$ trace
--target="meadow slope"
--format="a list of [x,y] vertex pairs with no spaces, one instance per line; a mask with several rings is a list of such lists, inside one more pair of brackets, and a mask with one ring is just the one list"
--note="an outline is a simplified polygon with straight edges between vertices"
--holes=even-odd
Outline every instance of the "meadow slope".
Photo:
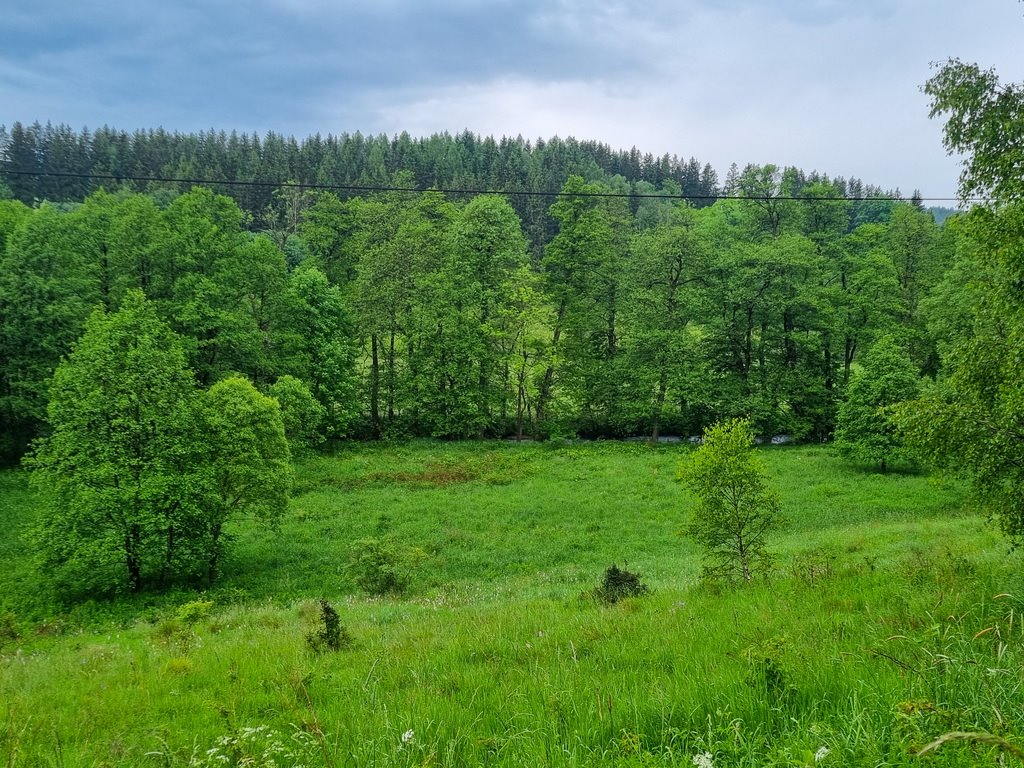
[[[698,551],[680,535],[690,502],[674,477],[684,448],[607,442],[564,446],[494,443],[416,443],[358,446],[301,461],[291,512],[277,533],[242,524],[223,581],[210,590],[183,585],[168,594],[69,600],[49,593],[34,571],[21,533],[37,513],[22,472],[0,474],[0,503],[8,512],[0,545],[0,761],[6,766],[681,765],[997,765],[997,745],[951,742],[926,759],[914,753],[948,731],[986,731],[1021,744],[1024,727],[1020,682],[1024,677],[1024,596],[1019,557],[970,506],[959,487],[912,474],[877,474],[843,464],[827,447],[767,449],[763,452],[789,522],[775,543],[777,570],[769,581],[730,590],[700,583]],[[612,562],[641,574],[651,593],[607,606],[589,595]],[[325,646],[324,598],[340,620],[337,651]],[[372,595],[366,589],[383,570],[399,593]]]

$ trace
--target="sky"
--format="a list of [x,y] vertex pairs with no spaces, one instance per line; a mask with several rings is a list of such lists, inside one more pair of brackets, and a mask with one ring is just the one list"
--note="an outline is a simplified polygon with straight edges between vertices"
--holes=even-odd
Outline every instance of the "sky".
[[942,147],[941,122],[928,119],[929,99],[920,91],[933,63],[953,57],[994,68],[1005,81],[1024,81],[1024,3],[1009,0],[344,0],[5,0],[0,17],[0,124],[48,122],[95,128],[105,125],[130,131],[157,127],[186,132],[210,129],[303,136],[350,133],[426,136],[438,132],[599,140],[619,149],[693,157],[725,174],[731,163],[791,165],[936,198],[955,197],[959,165]]

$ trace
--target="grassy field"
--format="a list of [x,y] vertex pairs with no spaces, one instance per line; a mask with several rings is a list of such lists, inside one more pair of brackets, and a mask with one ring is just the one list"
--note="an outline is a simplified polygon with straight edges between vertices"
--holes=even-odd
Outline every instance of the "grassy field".
[[[18,533],[36,514],[22,472],[0,474],[0,507],[6,510],[0,542],[0,766],[528,766],[1000,765],[997,745],[957,740],[920,759],[915,751],[948,731],[986,731],[1019,744],[1024,740],[1024,587],[1019,556],[968,506],[960,489],[916,475],[880,475],[848,467],[824,447],[765,449],[764,454],[790,523],[776,541],[777,571],[771,580],[731,590],[698,583],[698,552],[680,535],[690,503],[674,478],[684,448],[595,442],[573,446],[417,443],[355,447],[302,462],[291,513],[278,533],[242,525],[223,581],[213,589],[65,604],[41,587]],[[588,596],[612,562],[641,574],[651,593],[608,606]],[[337,650],[328,649],[321,598],[328,600],[340,619]],[[368,594],[374,583],[402,590],[394,595]]]

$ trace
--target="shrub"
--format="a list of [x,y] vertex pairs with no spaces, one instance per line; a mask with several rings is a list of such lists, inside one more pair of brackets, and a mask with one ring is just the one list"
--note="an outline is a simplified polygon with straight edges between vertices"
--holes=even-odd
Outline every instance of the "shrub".
[[314,652],[321,653],[327,651],[338,651],[344,648],[351,647],[354,641],[347,629],[342,625],[338,613],[326,599],[319,599],[320,608],[319,625],[316,630],[306,635],[307,644]]
[[354,544],[347,568],[348,572],[358,587],[371,594],[377,595],[392,594],[404,594],[410,585],[414,571],[425,555],[422,550],[402,544],[388,537],[361,539]]
[[176,612],[176,620],[187,627],[191,627],[203,620],[209,618],[214,602],[210,601],[195,600],[184,604],[179,607]]
[[640,596],[648,593],[649,589],[641,580],[640,573],[630,572],[626,568],[620,569],[613,563],[604,573],[601,584],[591,592],[593,597],[604,604],[612,605],[625,598]]

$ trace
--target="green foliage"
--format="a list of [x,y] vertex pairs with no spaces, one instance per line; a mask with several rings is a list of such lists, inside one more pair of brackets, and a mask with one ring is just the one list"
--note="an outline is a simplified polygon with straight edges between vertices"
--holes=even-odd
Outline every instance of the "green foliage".
[[354,368],[355,351],[351,338],[349,314],[340,289],[330,283],[324,273],[313,265],[301,265],[291,275],[283,301],[284,323],[286,328],[282,342],[286,347],[289,358],[283,366],[291,374],[305,382],[326,413],[325,427],[330,438],[345,435],[356,415]]
[[774,636],[743,649],[742,655],[748,666],[746,682],[771,701],[778,702],[793,693],[794,689],[789,681],[793,674],[788,670],[787,653],[788,639],[784,636]]
[[1021,178],[1020,168],[1024,146],[1024,85],[1017,83],[1001,83],[994,69],[982,70],[978,65],[952,59],[937,66],[937,71],[922,89],[931,99],[931,117],[945,116],[944,144],[949,151],[963,156],[963,170],[960,181],[961,196],[965,199],[975,196],[989,198],[998,204],[1024,199],[1024,182]]
[[178,339],[156,316],[154,308],[139,292],[128,294],[122,310],[109,316],[98,311],[87,321],[85,333],[53,375],[48,411],[51,434],[38,443],[30,463],[36,488],[47,498],[46,510],[34,538],[43,568],[61,584],[81,590],[140,589],[145,581],[191,572],[206,529],[194,480],[196,391]]
[[0,257],[4,253],[7,241],[26,217],[30,214],[31,209],[19,201],[4,198],[0,191]]
[[190,628],[203,621],[209,618],[215,603],[211,600],[195,600],[182,604],[177,610],[175,616],[178,621],[185,626]]
[[3,422],[0,449],[17,457],[37,433],[46,416],[47,383],[61,359],[81,333],[86,320],[101,298],[98,254],[90,252],[89,244],[94,241],[90,230],[97,222],[88,220],[85,212],[63,213],[48,204],[19,217],[21,221],[8,236],[6,252],[0,255],[0,416]]
[[308,646],[316,653],[322,653],[328,651],[337,651],[351,647],[354,641],[348,631],[341,623],[340,618],[335,608],[326,599],[319,599],[319,623],[316,630],[307,634],[306,639]]
[[232,377],[218,382],[203,394],[201,401],[201,442],[204,452],[199,472],[204,472],[208,488],[204,510],[209,539],[207,545],[208,579],[215,581],[224,543],[225,526],[232,517],[251,515],[275,529],[286,508],[292,481],[291,456],[285,436],[280,407],[276,400],[258,392],[247,379]]
[[[630,183],[625,173],[602,173],[598,164],[582,161],[555,203],[483,195],[462,203],[435,192],[384,192],[346,201],[289,187],[254,209],[210,189],[154,190],[149,196],[97,192],[80,204],[29,208],[18,202],[0,207],[0,260],[0,440],[14,459],[43,427],[47,380],[97,304],[115,311],[129,290],[140,289],[181,338],[187,361],[202,387],[239,372],[262,390],[287,375],[303,380],[325,411],[324,438],[423,436],[452,438],[573,433],[584,436],[693,435],[713,421],[748,413],[758,433],[823,438],[832,433],[838,401],[860,352],[888,332],[904,339],[921,370],[934,374],[941,334],[926,332],[921,309],[934,291],[951,245],[927,214],[910,203],[887,203],[885,216],[859,215],[866,204],[834,199],[836,195],[864,193],[864,187],[767,165],[735,173],[731,189],[745,196],[694,209],[672,202],[667,194],[708,182],[709,174],[687,166],[688,181],[672,180],[667,157],[659,165],[659,182]],[[407,170],[392,174],[375,159],[372,177],[411,189],[423,181]],[[276,139],[270,142],[274,168],[287,166],[289,153]],[[625,196],[638,190],[648,195],[635,213]],[[392,150],[372,141],[379,154]]]
[[329,192],[322,192],[316,196],[315,202],[302,216],[298,224],[299,237],[308,254],[317,260],[317,264],[331,279],[333,283],[344,286],[355,277],[354,257],[350,250],[349,245],[355,221],[354,207],[342,203],[337,196]]
[[842,454],[855,461],[878,465],[883,473],[892,463],[912,460],[912,456],[891,420],[890,411],[892,407],[915,398],[920,390],[918,372],[904,351],[891,337],[884,337],[867,352],[863,359],[861,368],[854,374],[848,386],[845,400],[839,410],[835,438],[836,444]]
[[[709,259],[707,244],[697,231],[696,218],[689,208],[678,207],[671,210],[664,225],[635,235],[631,245],[631,264],[626,276],[627,295],[624,310],[628,322],[622,339],[623,353],[627,362],[623,372],[630,382],[629,392],[635,396],[624,404],[624,410],[635,409],[631,421],[636,424],[650,423],[651,437],[656,440],[666,420],[673,416],[674,404],[683,402],[691,409],[702,399],[702,380],[707,381],[709,371],[699,355],[699,333],[695,322],[700,314],[701,304],[698,288],[707,270]],[[683,424],[688,432],[700,425]]]
[[592,591],[593,598],[607,605],[612,605],[625,598],[642,596],[649,592],[649,588],[641,580],[641,575],[626,568],[619,569],[616,564],[612,564],[605,571],[602,578],[601,584]]
[[610,190],[605,185],[585,182],[582,177],[573,175],[564,184],[561,196],[551,205],[550,214],[558,221],[559,231],[546,246],[543,265],[548,294],[554,309],[549,357],[540,389],[536,408],[539,422],[550,417],[556,381],[578,408],[581,432],[600,435],[607,431],[618,432],[623,385],[623,363],[620,355],[618,315],[621,310],[622,281],[629,234],[629,212],[618,199],[601,197]]
[[967,283],[958,299],[947,306],[937,301],[931,309],[938,328],[955,328],[965,334],[943,346],[943,376],[920,400],[901,409],[897,418],[907,439],[930,463],[970,480],[979,499],[999,521],[1006,534],[1018,545],[1024,537],[1024,421],[1024,364],[1020,352],[1024,339],[1024,260],[1020,256],[1024,237],[1024,188],[1019,171],[1024,145],[1020,119],[1024,106],[1024,89],[1018,84],[1000,84],[994,73],[954,60],[942,65],[924,89],[932,98],[932,115],[949,115],[944,129],[946,146],[965,155],[960,194],[965,198],[978,193],[990,196],[990,204],[975,207],[957,225],[959,251],[954,274]]
[[685,531],[703,548],[704,577],[712,580],[749,581],[756,575],[767,575],[773,560],[767,549],[768,539],[782,524],[778,494],[770,489],[764,468],[753,452],[753,435],[748,420],[733,420],[709,427],[704,433],[702,445],[679,468],[678,476],[696,499],[693,516]]
[[353,543],[346,570],[356,585],[361,589],[372,595],[403,595],[409,588],[416,570],[426,554],[420,549],[403,544],[391,536],[385,535],[380,537],[363,538]]
[[46,510],[34,535],[41,565],[64,591],[140,590],[146,583],[166,584],[170,580],[204,574],[213,581],[224,547],[225,524],[233,517],[248,513],[275,525],[285,507],[291,479],[290,458],[277,401],[261,394],[244,378],[225,379],[200,395],[185,361],[180,339],[156,315],[155,307],[138,291],[129,291],[120,310],[114,314],[94,313],[74,349],[53,375],[48,412],[51,433],[39,442],[29,462],[35,486],[46,499]]
[[285,435],[293,455],[323,442],[324,438],[322,431],[328,412],[313,396],[308,386],[300,379],[288,375],[280,376],[268,390],[268,394],[279,402]]

